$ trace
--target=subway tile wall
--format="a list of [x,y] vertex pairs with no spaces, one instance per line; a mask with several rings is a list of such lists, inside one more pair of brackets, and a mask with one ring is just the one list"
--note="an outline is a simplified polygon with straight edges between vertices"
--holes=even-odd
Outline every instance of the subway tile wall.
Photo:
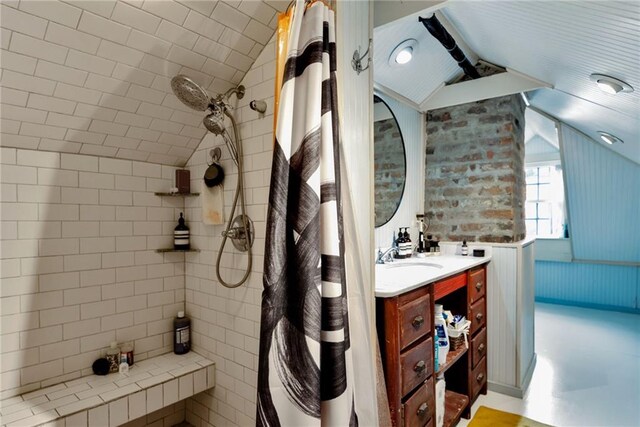
[[91,372],[91,365],[113,341],[134,343],[136,358],[140,359],[172,351],[172,319],[178,310],[184,310],[184,255],[178,253],[158,254],[154,249],[172,246],[172,232],[184,203],[181,197],[158,197],[153,192],[168,190],[174,183],[175,168],[157,164],[63,153],[43,152],[2,147],[0,152],[1,170],[1,245],[0,250],[1,294],[0,298],[1,368],[0,381],[2,398],[72,379]]
[[[187,254],[185,262],[185,280],[186,312],[191,317],[194,348],[198,353],[216,362],[216,387],[186,401],[186,420],[196,427],[215,426],[244,426],[255,425],[257,368],[265,237],[265,224],[270,181],[273,146],[273,102],[275,82],[275,43],[273,39],[265,48],[243,80],[247,92],[233,113],[237,119],[244,149],[245,188],[248,214],[254,222],[256,237],[253,247],[253,259],[251,273],[247,283],[235,289],[226,289],[216,280],[215,265],[224,225],[205,225],[197,219],[202,216],[200,198],[186,200],[186,213],[192,219],[191,226],[192,243],[203,250],[197,254]],[[200,188],[202,177],[207,167],[207,155],[213,147],[220,146],[223,154],[221,163],[225,171],[224,192],[225,214],[228,219],[237,180],[237,170],[222,139],[211,135],[206,136],[187,165],[191,172],[192,188]],[[221,275],[227,282],[237,282],[244,274],[247,257],[227,242],[221,264]],[[260,115],[247,106],[254,99],[267,101],[268,107],[266,115]]]

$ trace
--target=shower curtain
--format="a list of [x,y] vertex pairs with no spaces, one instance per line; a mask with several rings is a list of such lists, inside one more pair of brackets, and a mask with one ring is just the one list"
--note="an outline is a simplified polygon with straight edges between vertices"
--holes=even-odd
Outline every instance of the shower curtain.
[[347,297],[344,260],[344,247],[340,195],[339,130],[337,110],[334,13],[319,0],[307,7],[304,1],[298,0],[290,23],[278,110],[269,201],[263,285],[256,424],[260,426],[337,426],[358,425],[358,417],[355,411]]

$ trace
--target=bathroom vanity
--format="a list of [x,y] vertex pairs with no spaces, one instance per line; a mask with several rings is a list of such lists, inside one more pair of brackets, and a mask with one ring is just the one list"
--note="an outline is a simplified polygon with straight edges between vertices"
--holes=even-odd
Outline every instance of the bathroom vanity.
[[[376,307],[377,329],[380,344],[392,424],[398,427],[436,426],[436,377],[443,373],[446,381],[444,426],[454,426],[462,416],[469,418],[471,405],[480,393],[486,394],[487,380],[486,267],[490,257],[441,256],[432,258],[403,260],[376,266]],[[434,303],[442,304],[455,314],[464,314],[471,322],[468,340],[469,346],[449,352],[445,363],[441,361],[438,371],[434,371]]]

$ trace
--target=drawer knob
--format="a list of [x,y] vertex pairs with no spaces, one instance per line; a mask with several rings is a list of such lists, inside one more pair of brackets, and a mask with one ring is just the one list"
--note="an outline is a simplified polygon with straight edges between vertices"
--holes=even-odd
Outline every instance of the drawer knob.
[[426,402],[425,402],[421,404],[416,413],[418,417],[422,417],[426,415],[428,410],[428,406]]
[[483,353],[485,349],[485,345],[486,344],[482,343],[478,346],[478,351],[479,353]]
[[420,360],[414,367],[414,371],[419,375],[420,375],[424,372],[426,368],[426,364],[424,360]]
[[476,377],[477,382],[482,382],[482,381],[484,378],[484,373],[479,373]]
[[420,327],[424,324],[424,320],[423,316],[419,316],[421,315],[417,316],[412,320],[412,324],[415,329],[416,327],[416,329]]
[[482,288],[483,283],[481,282],[477,282],[475,286],[477,291],[480,291]]
[[477,313],[476,316],[475,315],[477,321],[480,322],[483,318],[483,314],[481,313]]

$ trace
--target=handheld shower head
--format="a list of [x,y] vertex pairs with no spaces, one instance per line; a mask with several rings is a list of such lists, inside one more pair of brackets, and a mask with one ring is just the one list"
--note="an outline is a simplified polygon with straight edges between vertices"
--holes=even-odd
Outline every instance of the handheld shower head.
[[207,115],[203,119],[203,123],[206,128],[216,136],[223,134],[225,132],[224,117],[219,110],[217,110]]

